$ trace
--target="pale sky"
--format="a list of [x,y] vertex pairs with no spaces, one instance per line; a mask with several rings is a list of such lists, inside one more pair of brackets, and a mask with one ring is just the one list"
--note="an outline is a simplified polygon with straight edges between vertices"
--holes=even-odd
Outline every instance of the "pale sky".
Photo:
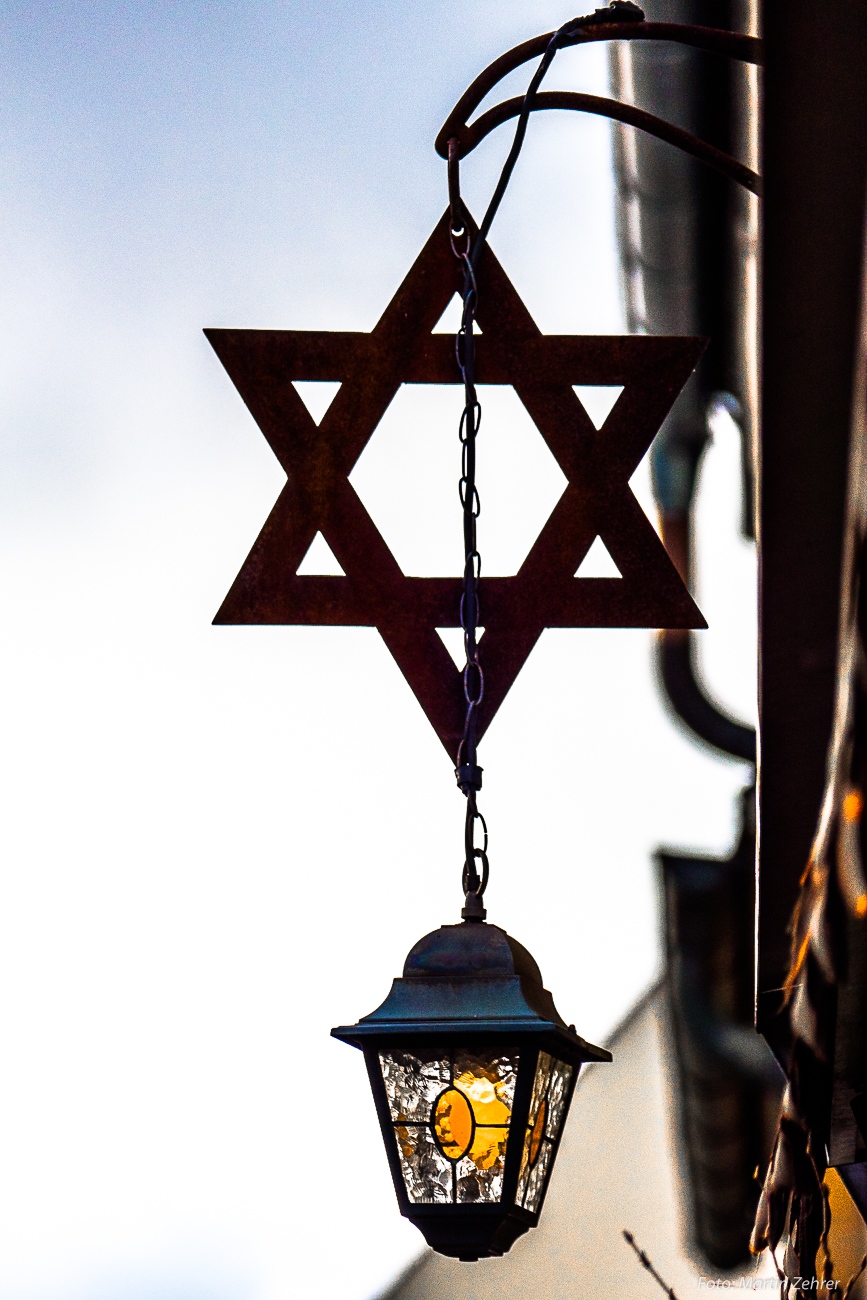
[[[282,471],[200,332],[204,326],[370,330],[446,205],[445,169],[431,142],[467,82],[500,51],[573,15],[547,2],[192,0],[13,0],[4,7],[0,297],[2,764],[0,935],[0,1300],[285,1300],[367,1300],[419,1251],[422,1239],[398,1214],[360,1056],[327,1035],[380,1003],[415,939],[459,915],[463,804],[444,751],[374,629],[211,628],[211,620],[281,488]],[[743,767],[709,755],[673,728],[657,696],[647,631],[546,632],[483,741],[484,807],[492,835],[488,913],[532,950],[562,1013],[587,1038],[602,1040],[659,970],[655,847],[727,852]],[[621,332],[607,125],[549,113],[535,120],[491,243],[543,330]],[[461,551],[454,393],[401,392],[357,482],[386,538],[407,565],[454,566]],[[754,714],[755,562],[738,535],[737,443],[731,426],[720,420],[704,474],[699,533],[703,663],[715,694],[744,719]],[[480,453],[480,549],[494,564],[515,566],[552,503],[552,469],[512,393],[489,393]],[[549,85],[606,92],[605,50],[596,46],[559,55]],[[464,166],[464,192],[479,217],[511,136],[504,128]],[[388,464],[383,452],[403,426],[417,433]],[[650,511],[645,466],[635,489]]]

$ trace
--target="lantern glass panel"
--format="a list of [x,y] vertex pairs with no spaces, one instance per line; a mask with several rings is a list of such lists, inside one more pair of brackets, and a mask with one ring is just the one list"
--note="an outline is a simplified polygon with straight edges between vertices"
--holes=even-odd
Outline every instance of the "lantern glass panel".
[[534,1081],[517,1191],[517,1203],[533,1213],[539,1209],[553,1155],[563,1122],[573,1067],[540,1050]]
[[480,1052],[457,1048],[452,1051],[396,1050],[378,1053],[403,1176],[409,1200],[414,1203],[497,1203],[502,1197],[506,1150],[518,1068],[518,1050]]

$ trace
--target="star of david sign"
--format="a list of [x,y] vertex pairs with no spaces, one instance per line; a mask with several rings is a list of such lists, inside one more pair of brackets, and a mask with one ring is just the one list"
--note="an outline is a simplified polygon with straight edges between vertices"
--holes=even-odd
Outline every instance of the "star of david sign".
[[[462,735],[464,708],[462,678],[435,629],[459,626],[461,579],[405,576],[348,478],[401,384],[460,384],[453,336],[432,333],[456,291],[462,293],[462,267],[451,251],[446,212],[372,333],[211,329],[205,334],[288,476],[285,486],[214,620],[218,624],[308,624],[376,626],[452,759]],[[701,338],[542,335],[490,249],[485,247],[478,270],[477,382],[513,386],[569,482],[515,577],[481,577],[479,588],[485,692],[477,730],[481,737],[545,628],[608,627],[697,628],[706,624],[628,483],[704,349]],[[623,385],[623,390],[601,429],[596,430],[572,385]],[[321,532],[346,576],[303,576],[296,573],[317,532]],[[318,426],[293,385],[293,381],[340,381],[341,385]],[[621,578],[580,578],[575,573],[598,534],[621,572]]]

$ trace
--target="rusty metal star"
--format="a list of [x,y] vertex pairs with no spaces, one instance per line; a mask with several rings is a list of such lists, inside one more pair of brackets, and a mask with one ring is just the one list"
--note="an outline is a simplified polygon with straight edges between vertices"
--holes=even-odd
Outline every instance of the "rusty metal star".
[[[372,333],[208,329],[206,335],[287,475],[287,482],[214,621],[219,624],[308,624],[376,626],[446,749],[453,759],[463,730],[464,701],[461,676],[435,629],[459,626],[461,579],[405,577],[348,478],[401,384],[460,384],[453,337],[432,333],[455,293],[462,294],[462,267],[451,251],[446,212]],[[628,484],[631,477],[701,355],[706,341],[692,338],[542,335],[489,247],[478,266],[477,382],[513,386],[569,482],[515,577],[482,577],[479,585],[485,694],[479,724],[479,736],[493,717],[545,627],[705,627],[705,622]],[[595,429],[572,385],[623,385],[623,390],[601,429]],[[318,531],[322,533],[346,576],[301,576],[296,572]],[[341,385],[318,426],[292,384],[296,381],[340,381]],[[598,534],[613,558],[622,578],[577,578],[577,569]]]

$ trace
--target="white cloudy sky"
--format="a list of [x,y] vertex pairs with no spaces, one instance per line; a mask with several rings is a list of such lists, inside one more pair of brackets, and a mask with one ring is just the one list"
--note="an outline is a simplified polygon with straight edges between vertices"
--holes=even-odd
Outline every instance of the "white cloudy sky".
[[[9,0],[0,27],[2,66],[0,613],[2,620],[0,982],[0,1300],[269,1300],[314,1292],[320,1300],[365,1300],[417,1251],[421,1238],[397,1215],[360,1058],[327,1034],[380,1002],[414,939],[458,914],[462,807],[446,755],[373,629],[211,628],[210,621],[281,486],[281,471],[200,333],[203,326],[370,329],[445,205],[445,174],[431,142],[450,105],[475,73],[501,50],[571,15],[546,0],[309,0]],[[659,958],[652,851],[658,844],[725,851],[743,769],[705,754],[671,726],[655,693],[648,632],[547,632],[484,740],[485,805],[493,839],[489,915],[531,947],[564,1015],[588,1038],[602,1038],[654,976]],[[491,242],[543,330],[617,332],[622,328],[613,233],[609,137],[604,123],[548,116],[534,127]],[[721,425],[706,467],[701,526],[704,663],[716,694],[743,717],[753,716],[754,559],[737,535],[737,448],[731,429]],[[412,507],[379,522],[407,564],[453,564],[459,550],[455,422],[438,394],[419,415],[405,411],[420,433],[393,483]],[[528,435],[496,393],[488,404],[481,457],[482,551],[509,566],[509,517],[544,518],[551,470],[537,447],[515,464]],[[605,92],[605,52],[594,47],[562,56],[551,83]],[[508,141],[501,131],[465,168],[465,191],[479,214]]]

